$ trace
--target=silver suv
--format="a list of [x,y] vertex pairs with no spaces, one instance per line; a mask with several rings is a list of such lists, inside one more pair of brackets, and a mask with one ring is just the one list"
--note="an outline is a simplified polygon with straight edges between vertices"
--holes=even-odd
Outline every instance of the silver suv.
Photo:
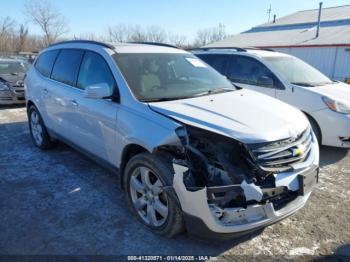
[[221,237],[225,238],[259,229],[289,216],[304,206],[318,177],[319,151],[317,141],[306,117],[298,110],[273,98],[248,90],[238,90],[225,78],[193,55],[183,50],[157,44],[120,44],[116,45],[87,41],[70,41],[53,45],[42,51],[25,78],[26,97],[30,130],[35,145],[42,149],[52,148],[56,140],[64,141],[119,174],[130,210],[140,221],[155,233],[170,237],[182,232],[185,226],[189,232],[206,237]]

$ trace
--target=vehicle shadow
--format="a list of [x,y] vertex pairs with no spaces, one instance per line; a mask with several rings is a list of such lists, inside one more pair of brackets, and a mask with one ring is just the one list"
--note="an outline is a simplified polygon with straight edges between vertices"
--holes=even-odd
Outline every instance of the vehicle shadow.
[[320,167],[324,167],[329,165],[334,164],[338,162],[346,157],[349,151],[349,149],[344,148],[340,148],[325,146],[321,146],[320,149]]
[[335,251],[334,251],[332,255],[321,257],[314,260],[313,261],[321,262],[322,261],[350,261],[350,244],[347,244],[339,246]]
[[0,105],[0,110],[13,109],[21,108],[25,107],[25,104],[17,104],[15,105]]

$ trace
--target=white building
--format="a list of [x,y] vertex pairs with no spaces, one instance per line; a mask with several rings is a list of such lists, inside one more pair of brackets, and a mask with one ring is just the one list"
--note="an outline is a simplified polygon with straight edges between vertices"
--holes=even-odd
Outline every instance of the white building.
[[316,35],[318,22],[319,9],[300,11],[276,20],[270,23],[260,25],[240,34],[229,37],[223,40],[206,46],[207,47],[250,47],[267,48],[297,56],[315,67],[332,79],[350,82],[350,5],[327,8],[322,8],[319,32],[318,38]]

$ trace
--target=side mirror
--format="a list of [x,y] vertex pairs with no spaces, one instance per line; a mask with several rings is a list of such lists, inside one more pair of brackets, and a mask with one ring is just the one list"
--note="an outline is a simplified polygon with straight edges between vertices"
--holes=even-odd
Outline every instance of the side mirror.
[[86,87],[84,92],[84,96],[85,98],[96,99],[101,99],[112,96],[110,88],[107,83],[101,83],[90,86]]
[[274,88],[274,82],[272,78],[268,76],[260,76],[257,82],[258,87],[259,86],[271,88]]

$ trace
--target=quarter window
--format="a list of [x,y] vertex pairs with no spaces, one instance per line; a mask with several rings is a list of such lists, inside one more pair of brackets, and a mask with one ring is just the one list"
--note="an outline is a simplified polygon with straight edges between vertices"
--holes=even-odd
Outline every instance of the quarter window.
[[50,77],[53,65],[55,61],[56,57],[58,53],[58,50],[51,50],[53,51],[48,51],[41,54],[38,58],[35,64],[35,68],[43,75],[46,77]]
[[73,86],[75,86],[82,57],[84,52],[81,50],[66,49],[68,50],[61,50],[57,58],[53,69],[51,78],[57,81]]
[[108,84],[112,92],[115,85],[115,81],[113,76],[105,60],[99,55],[93,52],[86,51],[80,69],[77,85],[78,88],[84,89],[88,86],[90,86],[103,83]]

